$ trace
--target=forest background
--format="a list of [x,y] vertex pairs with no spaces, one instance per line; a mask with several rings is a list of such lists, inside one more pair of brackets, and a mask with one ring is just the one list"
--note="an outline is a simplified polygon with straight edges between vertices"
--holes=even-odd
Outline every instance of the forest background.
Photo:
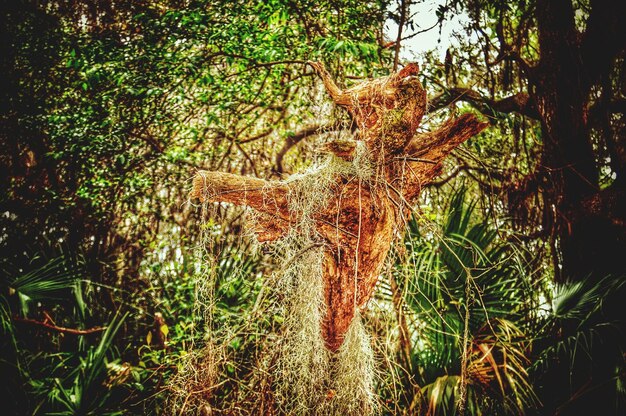
[[[418,1],[182,1],[87,2],[75,1],[3,1],[1,26],[0,151],[0,340],[3,408],[10,414],[282,414],[286,406],[277,394],[273,352],[282,339],[285,294],[276,283],[277,255],[255,241],[248,227],[248,210],[222,203],[207,211],[189,198],[191,179],[197,170],[216,170],[278,181],[323,159],[325,143],[352,135],[350,115],[333,106],[308,61],[321,61],[344,87],[393,72],[407,64],[407,45],[438,32],[448,21],[463,16],[444,54],[432,49],[410,58],[420,64],[419,78],[429,95],[429,108],[421,127],[425,131],[468,111],[491,123],[489,128],[456,149],[445,161],[442,174],[425,188],[404,237],[398,240],[363,319],[375,354],[375,411],[385,414],[623,414],[626,404],[626,377],[623,299],[626,267],[626,2],[615,0],[450,0],[416,13]],[[422,25],[425,12],[433,27]]]

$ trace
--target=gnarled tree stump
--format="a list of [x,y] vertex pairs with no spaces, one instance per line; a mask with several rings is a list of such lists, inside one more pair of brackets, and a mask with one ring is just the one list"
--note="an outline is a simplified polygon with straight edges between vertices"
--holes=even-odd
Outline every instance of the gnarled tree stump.
[[[310,215],[324,252],[323,273],[327,311],[322,330],[327,347],[333,352],[339,349],[357,308],[363,308],[371,296],[393,240],[404,230],[404,220],[423,187],[440,172],[442,159],[461,143],[483,130],[489,124],[478,121],[473,115],[467,114],[446,122],[435,132],[416,135],[416,131],[426,110],[427,102],[426,92],[417,78],[418,66],[411,63],[394,75],[364,82],[350,89],[339,89],[321,63],[310,63],[322,79],[327,90],[335,103],[347,109],[358,127],[355,138],[365,144],[374,174],[371,180],[358,180],[337,176],[330,199],[323,209]],[[260,241],[272,241],[284,236],[293,224],[297,223],[300,214],[289,206],[288,195],[296,185],[296,181],[271,181],[217,172],[199,171],[194,179],[191,197],[206,201],[227,202],[250,207],[259,213],[257,234]],[[353,143],[331,143],[325,146],[326,150],[345,160],[354,158],[357,145]]]

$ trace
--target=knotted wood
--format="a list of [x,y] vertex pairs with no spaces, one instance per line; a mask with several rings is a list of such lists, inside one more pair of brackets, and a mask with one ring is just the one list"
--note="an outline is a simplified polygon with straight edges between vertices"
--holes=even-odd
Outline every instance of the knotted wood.
[[[322,330],[327,347],[332,351],[338,350],[357,309],[365,307],[372,295],[382,267],[394,239],[403,232],[405,219],[423,187],[441,171],[441,161],[456,147],[488,126],[469,113],[448,121],[431,133],[415,134],[427,106],[426,92],[416,76],[419,70],[417,64],[410,64],[392,76],[366,81],[345,91],[337,86],[321,63],[311,63],[323,82],[333,101],[349,111],[358,127],[354,143],[337,142],[325,145],[323,149],[345,160],[353,159],[357,140],[363,141],[367,149],[374,174],[369,180],[336,176],[330,198],[324,209],[310,215],[324,252],[323,273],[327,311]],[[288,195],[297,185],[297,181],[271,181],[217,172],[200,171],[194,178],[191,197],[206,201],[221,201],[250,207],[259,213],[255,231],[260,241],[273,241],[283,236],[299,219],[302,214],[289,207]]]

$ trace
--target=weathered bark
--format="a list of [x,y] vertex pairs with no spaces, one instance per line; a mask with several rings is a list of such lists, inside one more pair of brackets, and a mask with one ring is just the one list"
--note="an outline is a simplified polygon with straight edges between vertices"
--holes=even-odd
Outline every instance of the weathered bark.
[[[364,180],[354,177],[337,177],[329,200],[324,209],[310,215],[324,252],[323,273],[327,311],[322,330],[328,349],[337,351],[357,309],[365,307],[373,292],[384,262],[394,239],[404,228],[404,219],[423,187],[439,173],[442,159],[459,144],[483,130],[487,125],[468,114],[447,122],[438,130],[431,133],[416,135],[416,130],[426,110],[426,92],[416,77],[418,70],[417,64],[410,64],[394,75],[365,82],[346,90],[340,89],[320,63],[312,63],[335,103],[346,108],[352,115],[359,128],[354,138],[364,141],[374,173],[373,179]],[[260,214],[258,234],[262,241],[279,239],[302,215],[289,206],[288,195],[297,182],[272,182],[215,172],[199,172],[195,178],[191,196],[204,201],[220,201],[249,206]],[[325,145],[325,150],[345,160],[350,160],[354,155],[357,143],[336,143]]]

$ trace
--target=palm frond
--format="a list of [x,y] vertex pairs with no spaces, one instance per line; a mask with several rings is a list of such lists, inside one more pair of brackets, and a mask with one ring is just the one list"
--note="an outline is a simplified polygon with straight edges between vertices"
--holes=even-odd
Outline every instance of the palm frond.
[[26,315],[29,309],[29,304],[33,302],[44,300],[58,300],[66,298],[76,287],[77,282],[80,276],[80,270],[78,266],[70,261],[64,256],[59,256],[48,261],[44,264],[40,266],[16,276],[4,275],[2,279],[8,287],[9,296],[17,296],[22,314]]
[[[484,413],[521,414],[539,404],[526,371],[528,364],[528,345],[523,342],[524,334],[515,323],[524,307],[526,279],[525,269],[519,266],[518,251],[509,249],[506,243],[498,239],[497,231],[486,222],[478,221],[474,213],[476,201],[466,204],[465,188],[453,195],[444,226],[437,231],[431,223],[426,234],[420,233],[420,220],[413,217],[409,223],[406,248],[409,252],[402,261],[397,263],[394,272],[404,298],[409,323],[413,326],[412,368],[417,369],[415,377],[422,386],[428,414],[455,414],[457,402],[460,398],[463,344],[468,341],[471,349],[468,361],[465,402],[467,415]],[[465,314],[469,311],[469,340],[464,340]],[[435,235],[434,239],[426,238],[428,234]]]

